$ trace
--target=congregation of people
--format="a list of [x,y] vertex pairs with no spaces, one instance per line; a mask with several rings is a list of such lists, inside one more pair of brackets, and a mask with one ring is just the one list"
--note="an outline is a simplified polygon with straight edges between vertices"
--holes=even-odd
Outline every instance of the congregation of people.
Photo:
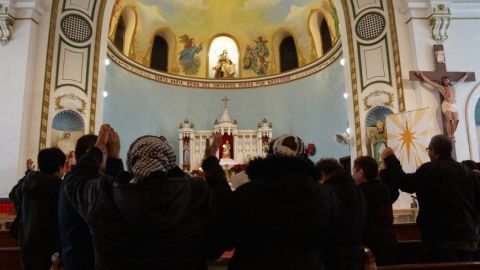
[[42,149],[37,156],[38,172],[31,160],[27,160],[27,172],[9,194],[18,214],[10,230],[19,243],[22,269],[52,269],[52,256],[57,253],[60,263],[59,269],[208,269],[208,261],[217,260],[226,250],[234,250],[227,269],[325,269],[364,270],[363,247],[368,247],[374,255],[378,265],[398,265],[400,256],[394,229],[392,204],[398,199],[400,191],[417,194],[419,208],[417,222],[430,262],[453,262],[478,260],[478,221],[480,206],[480,175],[474,162],[459,163],[452,158],[452,142],[446,135],[437,135],[432,138],[427,149],[431,161],[421,165],[415,173],[405,173],[393,150],[387,147],[382,153],[383,168],[379,168],[376,160],[366,155],[354,159],[351,175],[336,159],[324,158],[315,163],[309,159],[302,138],[292,135],[283,135],[269,142],[266,157],[258,157],[249,162],[243,173],[248,179],[232,190],[218,158],[221,134],[214,134],[206,141],[205,154],[202,164],[204,178],[192,177],[177,166],[175,151],[165,137],[150,135],[140,137],[131,144],[127,152],[125,169],[120,155],[121,149],[120,136],[109,124],[103,124],[97,135],[85,135],[78,139],[74,152],[76,163],[65,167],[66,155],[57,148]]

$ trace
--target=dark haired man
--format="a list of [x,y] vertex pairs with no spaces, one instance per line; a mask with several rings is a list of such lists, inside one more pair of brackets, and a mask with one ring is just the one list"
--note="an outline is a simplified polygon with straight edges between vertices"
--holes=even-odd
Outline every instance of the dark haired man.
[[375,159],[369,156],[361,156],[354,160],[352,176],[355,182],[360,188],[364,194],[367,206],[366,224],[363,236],[363,244],[370,248],[374,254],[377,265],[388,265],[396,263],[397,253],[397,242],[393,226],[393,218],[392,203],[395,202],[399,195],[398,188],[390,192],[387,186],[383,184],[376,178],[378,173],[378,165]]
[[326,263],[326,269],[341,269],[350,270],[363,269],[362,249],[361,248],[363,232],[365,227],[366,213],[366,204],[364,196],[359,187],[356,186],[351,176],[347,173],[342,165],[336,159],[328,158],[317,162],[315,166],[321,182],[330,188],[334,193],[338,200],[338,212],[334,217],[333,236],[325,257]]
[[61,178],[64,172],[63,168],[66,158],[63,152],[57,148],[48,148],[40,151],[37,158],[40,171],[34,171],[34,166],[30,158],[27,162],[27,170],[26,174],[13,188],[9,196],[14,203],[17,212],[18,224],[18,237],[22,267],[24,270],[35,269],[50,269],[51,263],[51,258],[54,253],[60,251],[60,245],[57,221],[58,195],[61,183]]
[[468,261],[473,259],[474,252],[477,248],[477,236],[476,232],[478,216],[478,201],[480,197],[480,183],[475,173],[451,158],[452,145],[451,140],[446,136],[442,134],[433,136],[427,149],[431,161],[420,166],[416,172],[410,174],[406,174],[391,148],[386,148],[381,155],[387,168],[382,171],[382,180],[387,183],[396,187],[405,192],[417,194],[419,205],[419,213],[417,219],[417,223],[420,229],[422,240],[430,254],[433,261]]
[[[61,186],[59,195],[58,216],[59,227],[62,247],[62,259],[64,266],[64,270],[86,270],[95,269],[94,262],[94,249],[91,235],[87,224],[71,205],[66,196],[65,189],[65,185],[71,181],[68,172]],[[122,161],[119,157],[120,148],[115,148],[111,146],[107,148],[107,159],[105,169],[107,175],[116,176],[123,172],[123,165]],[[75,151],[75,159],[78,161],[95,145],[98,135],[88,134],[79,138],[76,144]],[[98,174],[103,174],[103,171],[99,171]]]

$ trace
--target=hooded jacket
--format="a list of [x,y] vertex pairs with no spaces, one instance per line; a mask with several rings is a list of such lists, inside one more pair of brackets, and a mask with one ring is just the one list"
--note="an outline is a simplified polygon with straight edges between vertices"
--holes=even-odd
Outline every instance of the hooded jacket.
[[119,178],[109,176],[95,177],[103,155],[99,149],[93,147],[86,156],[80,160],[70,175],[71,179],[65,186],[67,195],[72,205],[87,222],[95,244],[95,269],[207,269],[206,258],[210,256],[207,236],[209,223],[214,222],[226,203],[230,190],[223,171],[215,157],[208,157],[202,165],[206,173],[206,181],[189,179],[178,167],[171,170],[166,174],[158,172],[152,174],[138,183],[130,184],[131,175],[125,174]]
[[60,252],[60,245],[57,220],[58,196],[61,183],[61,179],[56,175],[35,171],[27,171],[27,173],[11,191],[10,197],[14,203],[19,218],[18,237],[22,265],[23,269],[28,270],[33,269],[46,270],[50,269],[52,255],[56,252]]
[[251,181],[239,187],[233,194],[230,206],[227,212],[229,215],[225,227],[229,230],[228,238],[224,238],[226,248],[235,248],[235,252],[229,264],[229,269],[324,269],[322,250],[327,242],[330,235],[336,200],[332,192],[316,180],[316,174],[313,163],[306,158],[274,157],[260,158],[251,161],[246,170]]
[[366,204],[364,196],[360,188],[356,186],[351,176],[346,173],[339,173],[324,183],[332,189],[338,200],[338,212],[335,217],[334,224],[333,238],[328,249],[326,264],[328,269],[339,269],[346,270],[363,269],[362,251],[361,247],[363,232],[365,227],[366,215]]

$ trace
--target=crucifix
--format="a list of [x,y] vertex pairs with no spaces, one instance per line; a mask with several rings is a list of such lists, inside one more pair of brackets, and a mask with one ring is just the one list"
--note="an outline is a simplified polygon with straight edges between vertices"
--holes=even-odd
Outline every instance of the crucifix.
[[[472,72],[447,72],[446,69],[445,53],[443,45],[434,45],[433,48],[436,71],[409,71],[410,80],[419,80],[424,82],[440,92],[442,99],[442,103],[441,107],[446,123],[444,123],[444,130],[446,130],[446,134],[454,143],[454,134],[458,126],[459,119],[458,118],[458,110],[455,103],[455,92],[454,85],[466,81],[475,81],[475,74]],[[450,81],[456,82],[453,85]]]
[[224,101],[224,108],[226,109],[227,108],[227,104],[229,100],[227,96],[226,96],[221,100]]

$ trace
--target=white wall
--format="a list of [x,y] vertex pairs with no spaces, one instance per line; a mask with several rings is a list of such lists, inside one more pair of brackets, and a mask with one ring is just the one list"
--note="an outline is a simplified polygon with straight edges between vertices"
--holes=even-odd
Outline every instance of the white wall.
[[31,129],[31,123],[37,121],[33,117],[34,99],[37,95],[34,90],[37,83],[35,79],[37,70],[36,61],[39,54],[45,56],[45,53],[40,54],[38,48],[39,21],[46,23],[48,28],[49,19],[42,19],[43,5],[38,1],[27,1],[17,4],[12,1],[9,9],[16,19],[13,29],[12,38],[6,46],[0,47],[0,80],[1,84],[0,97],[3,103],[0,107],[0,153],[3,153],[0,157],[0,197],[7,197],[11,188],[23,174],[25,169],[24,163],[29,156],[33,158],[32,154],[38,152],[38,141],[36,151],[32,149],[33,138],[39,138],[39,133]]

